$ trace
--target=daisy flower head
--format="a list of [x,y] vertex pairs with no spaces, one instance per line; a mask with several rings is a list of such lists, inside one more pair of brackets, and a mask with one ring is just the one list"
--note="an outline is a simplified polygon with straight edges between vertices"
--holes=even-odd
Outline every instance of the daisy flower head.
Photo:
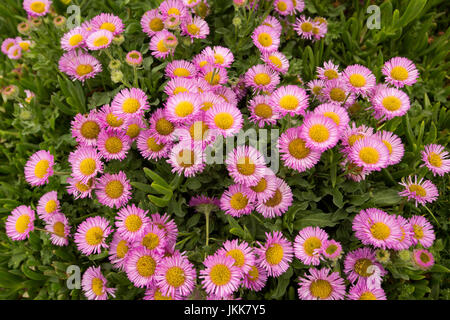
[[417,249],[413,250],[413,256],[412,254],[414,264],[420,269],[424,270],[428,270],[429,269],[434,265],[435,261],[433,256],[431,252],[425,249]]
[[88,34],[86,30],[81,27],[76,27],[71,30],[64,34],[64,35],[61,39],[61,45],[62,49],[66,51],[70,51],[74,49],[81,48],[85,46],[85,42],[87,38]]
[[131,66],[138,66],[142,64],[143,58],[142,54],[138,51],[137,50],[133,50],[129,52],[128,52],[126,56],[126,62]]
[[2,43],[1,47],[1,51],[6,55],[8,55],[8,52],[10,48],[17,44],[15,39],[13,38],[6,38]]
[[340,79],[336,79],[330,80],[325,82],[325,86],[322,90],[323,97],[325,101],[331,103],[340,105],[346,108],[348,108],[355,103],[356,98],[355,94],[351,92],[345,82]]
[[54,214],[60,213],[60,204],[58,200],[58,196],[57,191],[51,191],[46,193],[45,193],[40,199],[37,206],[37,213],[40,219],[44,220],[45,221],[49,221]]
[[289,264],[293,261],[294,250],[290,241],[286,239],[280,231],[275,231],[271,233],[265,233],[266,237],[266,240],[264,244],[258,243],[259,247],[253,249],[257,256],[256,263],[266,270],[269,276],[277,277],[283,274],[289,268]]
[[95,51],[104,49],[109,47],[112,41],[114,36],[113,33],[107,30],[100,30],[90,33],[86,40],[86,44],[89,50]]
[[400,138],[396,135],[391,132],[387,131],[379,131],[374,136],[378,138],[385,144],[388,149],[389,153],[388,161],[388,165],[394,165],[400,163],[402,158],[404,154],[404,147]]
[[237,105],[238,103],[238,99],[236,94],[232,88],[230,88],[223,86],[218,86],[213,88],[212,87],[212,92],[218,96],[225,100],[225,102],[229,103],[233,105]]
[[433,227],[427,219],[422,216],[413,215],[409,220],[409,223],[413,229],[412,239],[413,245],[421,244],[425,249],[431,247],[436,237],[434,232]]
[[296,257],[301,260],[303,264],[308,265],[319,265],[321,260],[323,260],[321,253],[324,248],[324,244],[328,239],[328,234],[322,229],[318,227],[307,227],[301,230],[300,230],[294,241],[294,252]]
[[175,136],[175,130],[178,126],[176,124],[168,120],[167,116],[165,114],[164,109],[159,108],[151,116],[149,121],[150,125],[149,131],[156,142],[163,143],[168,143],[174,140]]
[[207,91],[209,92],[204,92],[200,95],[199,96],[199,100],[201,108],[201,110],[206,112],[207,111],[212,108],[225,102],[227,102],[222,97],[214,93],[215,92]]
[[333,148],[337,143],[339,139],[339,134],[338,127],[333,120],[323,115],[311,113],[313,114],[307,114],[301,127],[299,136],[305,141],[305,146],[315,151],[323,152],[325,150]]
[[234,135],[238,133],[241,129],[243,125],[243,117],[241,111],[236,107],[228,103],[224,102],[213,107],[205,112],[205,117],[204,119],[207,126],[216,134],[220,134],[225,137],[229,137]]
[[252,266],[254,266],[255,262],[255,258],[252,247],[250,247],[248,243],[244,241],[240,243],[237,239],[231,240],[233,241],[228,240],[223,243],[223,248],[219,249],[218,254],[222,254],[224,255],[231,256],[235,261],[234,265],[240,268],[243,275],[247,274],[252,270]]
[[338,131],[341,132],[345,130],[348,127],[350,119],[346,110],[346,109],[338,105],[330,103],[324,103],[315,108],[313,112],[314,114],[318,114],[329,118],[333,120],[338,127]]
[[100,62],[94,57],[88,53],[84,53],[80,51],[73,50],[62,55],[59,61],[59,69],[63,72],[67,74],[72,80],[78,80],[83,82],[87,79],[93,78],[102,71],[102,66]]
[[142,116],[146,110],[148,110],[150,107],[148,103],[148,98],[144,91],[138,88],[133,88],[129,89],[127,88],[121,90],[114,98],[111,103],[112,112],[119,118],[126,120],[127,118],[137,116]]
[[407,179],[403,178],[399,184],[406,188],[402,191],[398,195],[407,197],[409,200],[413,199],[417,208],[418,203],[424,206],[428,203],[434,202],[438,198],[439,194],[437,187],[429,180],[424,180],[424,178],[421,178],[418,180],[417,176],[414,176],[414,182],[412,177],[410,175]]
[[274,6],[275,11],[279,14],[283,16],[285,16],[293,14],[295,11],[293,0],[275,0],[273,4]]
[[69,154],[69,162],[72,168],[72,174],[73,178],[78,180],[83,183],[86,184],[99,173],[103,173],[103,164],[101,160],[101,156],[94,147],[87,147],[79,146],[77,149]]
[[117,232],[120,236],[123,239],[130,242],[133,242],[137,239],[143,236],[145,229],[150,223],[150,219],[147,215],[147,211],[140,208],[133,204],[131,204],[120,209],[115,218],[116,221],[115,224],[117,228]]
[[358,166],[362,167],[370,171],[379,171],[382,169],[387,167],[389,162],[389,150],[387,146],[380,139],[375,136],[371,136],[356,140],[351,148],[350,148],[348,156],[351,161]]
[[122,271],[125,271],[126,261],[128,251],[132,248],[132,244],[120,236],[119,232],[116,231],[113,236],[108,252],[109,252],[109,259],[115,269]]
[[182,1],[176,0],[165,0],[160,4],[159,9],[163,17],[163,18],[167,18],[169,15],[173,15],[177,16],[181,19],[185,19],[188,15],[188,11]]
[[251,37],[255,45],[262,53],[269,52],[277,51],[280,44],[280,34],[272,27],[264,25],[260,25],[254,30]]
[[116,116],[113,112],[113,111],[109,104],[102,106],[98,113],[98,120],[99,120],[101,124],[103,129],[107,129],[106,128],[118,131],[122,131],[124,128],[125,120]]
[[325,81],[337,79],[339,79],[341,75],[339,71],[339,66],[335,64],[330,60],[326,62],[324,62],[324,67],[317,67],[316,70],[318,78]]
[[119,17],[112,14],[106,13],[102,13],[90,19],[90,23],[94,31],[101,30],[106,30],[110,32],[115,36],[122,34],[124,30],[124,25],[122,21]]
[[207,47],[200,53],[204,54],[209,64],[215,67],[220,68],[229,68],[232,64],[234,61],[234,56],[230,49],[220,46],[214,46],[213,48],[209,47]]
[[280,137],[278,142],[279,150],[284,166],[290,168],[299,172],[303,172],[315,166],[319,161],[321,156],[321,152],[313,150],[306,146],[306,141],[300,137],[301,129],[300,127],[294,127],[286,130]]
[[313,30],[312,28],[313,36],[313,41],[316,41],[322,39],[320,38],[324,38],[327,33],[328,29],[328,26],[326,22],[324,23],[317,22],[315,18],[312,23],[313,25]]
[[159,264],[161,260],[160,256],[143,246],[138,246],[129,250],[128,255],[125,266],[125,270],[128,278],[136,287],[141,288],[148,288],[154,286],[155,274],[156,269]]
[[131,186],[129,181],[125,173],[121,171],[116,174],[112,174],[106,173],[100,177],[97,181],[96,188],[96,194],[98,201],[102,204],[111,208],[115,208],[119,209],[128,202],[131,198]]
[[23,3],[23,7],[24,9],[27,13],[29,17],[39,17],[44,16],[49,12],[52,1],[48,0],[24,0]]
[[125,122],[125,133],[128,137],[129,138],[131,143],[138,138],[139,135],[141,131],[142,130],[146,128],[146,124],[144,122],[141,117],[129,117]]
[[264,175],[266,169],[264,156],[256,149],[250,146],[239,146],[227,155],[226,163],[229,174],[233,179],[235,183],[241,184],[248,187],[255,186]]
[[[224,68],[215,67],[209,63],[200,69],[200,77],[206,81],[209,85],[211,89],[217,86],[226,84],[228,81],[228,77],[226,69]],[[205,54],[204,58],[208,60],[208,58]]]
[[389,120],[395,117],[405,115],[410,108],[410,100],[407,94],[400,90],[395,88],[381,88],[372,96],[371,101],[375,118],[379,120]]
[[273,28],[273,29],[276,33],[277,34],[281,34],[283,26],[282,28],[282,26],[278,19],[270,15],[265,18],[265,20],[260,24],[263,25]]
[[278,187],[278,183],[277,178],[271,169],[267,168],[265,170],[264,176],[260,179],[256,185],[249,187],[248,191],[249,191],[252,197],[254,197],[257,202],[264,202],[268,200],[274,196],[276,191]]
[[101,124],[98,118],[97,113],[94,109],[86,115],[77,114],[71,123],[71,127],[72,135],[80,145],[87,146],[95,146],[97,143],[97,139],[101,129]]
[[173,123],[178,124],[186,123],[192,121],[195,116],[200,110],[200,105],[198,95],[193,93],[180,93],[174,96],[170,96],[167,100],[165,108],[165,115],[167,119]]
[[197,71],[193,63],[190,62],[185,60],[175,60],[169,63],[168,63],[165,69],[165,75],[171,79],[180,77],[181,78],[195,78],[197,75]]
[[274,195],[268,199],[264,201],[257,203],[256,207],[256,211],[262,214],[266,218],[274,218],[278,216],[282,216],[289,208],[291,205],[293,200],[293,196],[291,188],[289,186],[283,179],[276,177],[277,184]]
[[49,177],[53,175],[53,171],[54,159],[53,155],[48,151],[44,150],[40,150],[30,156],[25,166],[24,171],[26,181],[32,186],[41,186],[47,184]]
[[189,8],[193,9],[194,8],[202,2],[202,0],[182,0],[184,5]]
[[308,96],[305,90],[295,85],[286,85],[278,88],[272,93],[271,98],[271,103],[278,112],[283,116],[287,115],[294,116],[303,114],[308,106]]
[[301,38],[311,40],[314,36],[313,30],[314,26],[312,19],[303,15],[296,19],[296,23],[294,25],[294,29]]
[[196,280],[196,270],[193,265],[185,255],[175,255],[171,257],[164,257],[155,272],[155,283],[163,295],[174,297],[177,295],[184,297],[189,296],[192,292],[195,286]]
[[230,295],[238,289],[242,275],[240,268],[234,265],[236,260],[230,256],[219,254],[207,256],[203,263],[206,269],[200,270],[200,277],[202,286],[208,295],[214,294],[219,297],[224,297]]
[[142,17],[140,21],[141,27],[144,33],[146,33],[150,38],[158,32],[163,30],[164,29],[164,25],[162,15],[160,14],[158,9],[154,9],[146,12]]
[[376,261],[375,252],[374,250],[368,247],[364,247],[348,252],[345,258],[344,263],[344,271],[347,276],[347,278],[351,283],[355,283],[356,281],[365,283],[370,276],[374,274],[376,268],[380,269],[380,275],[383,276],[387,273],[384,269],[381,264]]
[[194,196],[190,199],[189,204],[190,207],[195,207],[198,212],[198,207],[207,206],[211,207],[209,208],[215,208],[211,210],[216,210],[219,208],[220,204],[220,200],[215,197],[209,197],[202,194],[198,196]]
[[450,158],[448,157],[449,153],[445,151],[444,146],[436,144],[429,144],[424,146],[424,151],[421,152],[423,164],[420,166],[425,166],[433,173],[433,177],[437,175],[442,176],[450,171]]
[[203,70],[208,66],[210,66],[210,64],[208,60],[206,55],[202,53],[199,53],[193,57],[192,62],[194,64],[198,71],[202,71]]
[[266,92],[272,92],[280,82],[280,77],[278,73],[273,70],[267,65],[260,64],[252,67],[245,73],[245,83],[247,87],[253,88],[255,92],[259,91]]
[[89,217],[79,225],[76,232],[74,236],[74,240],[76,244],[79,251],[86,255],[97,254],[101,252],[102,248],[108,249],[109,246],[106,242],[107,237],[113,232],[109,222],[106,218],[99,216]]
[[376,84],[376,79],[371,70],[361,65],[352,65],[347,67],[343,72],[342,76],[342,80],[346,83],[349,89],[352,93],[366,97]]
[[182,93],[197,93],[198,88],[197,84],[198,84],[196,80],[194,79],[190,79],[182,77],[176,77],[169,80],[164,88],[164,92],[169,96],[173,96]]
[[8,50],[8,54],[7,55],[9,59],[16,60],[20,59],[22,56],[22,48],[17,44],[18,45],[14,45]]
[[150,129],[142,131],[137,140],[137,148],[142,156],[147,159],[152,159],[156,160],[162,158],[167,157],[171,150],[172,144],[171,142],[158,142],[158,140],[155,136],[155,131]]
[[203,150],[207,146],[214,141],[215,137],[213,134],[212,130],[209,130],[209,127],[203,119],[203,117],[200,113],[191,124],[183,126],[177,129],[177,134],[180,142],[188,142],[200,145]]
[[323,243],[321,253],[324,257],[329,259],[332,260],[336,260],[340,258],[342,253],[342,247],[340,243],[334,240],[325,240]]
[[252,266],[251,266],[250,270],[248,273],[244,274],[242,281],[242,285],[243,287],[256,292],[261,291],[265,286],[268,278],[267,271],[263,268],[257,264],[256,264]]
[[412,61],[406,58],[402,57],[394,57],[385,63],[382,69],[382,72],[385,77],[385,81],[390,84],[398,88],[401,88],[405,86],[410,86],[417,82],[418,76],[419,78],[419,73],[416,67]]
[[156,255],[161,256],[165,253],[166,249],[166,239],[165,235],[164,230],[161,229],[156,225],[152,223],[148,223],[144,228],[142,233],[139,238],[134,241],[134,246],[139,247],[137,246],[142,246],[149,250]]
[[220,209],[226,213],[234,217],[240,217],[243,215],[249,215],[253,211],[254,207],[254,197],[252,193],[248,190],[249,188],[245,186],[238,184],[234,184],[229,187],[224,192],[220,199]]
[[413,242],[412,238],[414,234],[414,230],[412,226],[408,220],[397,214],[396,218],[402,233],[401,237],[399,238],[397,243],[394,249],[397,250],[408,250],[410,246],[414,243]]
[[270,125],[274,125],[280,117],[279,112],[271,105],[271,101],[270,96],[266,95],[257,95],[249,102],[248,107],[250,111],[250,115],[249,120],[256,124],[262,129],[266,124]]
[[52,244],[59,246],[68,246],[69,242],[68,238],[70,234],[70,228],[68,220],[64,214],[60,213],[56,213],[48,219],[46,224],[45,229],[51,233],[50,237]]
[[365,180],[366,176],[371,172],[366,169],[357,165],[350,161],[346,158],[343,159],[345,160],[341,162],[340,165],[342,169],[346,174],[346,177],[356,182],[359,182]]
[[274,52],[267,52],[262,54],[261,59],[270,67],[275,71],[279,72],[283,74],[287,73],[287,72],[289,68],[289,62],[285,55],[283,53],[276,51],[272,51]]
[[300,300],[343,300],[346,292],[344,280],[340,277],[338,272],[333,272],[330,274],[331,269],[327,268],[318,269],[314,268],[310,268],[307,274],[299,278],[299,283],[298,294]]
[[307,91],[308,91],[320,102],[324,102],[324,98],[322,92],[323,89],[325,85],[325,80],[318,79],[312,80],[306,84],[308,88]]
[[88,300],[107,300],[109,295],[115,298],[115,294],[116,288],[110,288],[106,287],[107,281],[101,272],[101,267],[96,267],[92,266],[87,269],[84,273],[82,277],[82,288],[85,295]]
[[361,281],[351,287],[347,296],[348,301],[349,300],[387,300],[386,297],[384,290],[380,287],[381,288],[369,288],[369,287],[366,282],[362,281]]
[[6,230],[6,234],[11,240],[15,241],[28,239],[30,232],[34,230],[35,212],[30,207],[25,205],[20,206],[15,208],[7,218],[5,224]]
[[363,210],[358,214],[360,217],[354,219],[352,228],[355,232],[355,236],[365,245],[371,245],[377,248],[388,249],[392,249],[396,248],[397,242],[402,236],[402,231],[398,222],[397,221],[396,216],[387,214],[387,213],[379,209],[373,208],[370,208]]
[[[155,33],[155,35],[151,38],[150,45],[149,47],[152,55],[159,59],[163,59],[168,58],[169,54],[173,54],[175,49],[169,45],[171,40],[172,41],[177,39],[176,38],[173,33],[170,32],[165,30],[163,30]],[[167,39],[171,39],[168,45],[167,40]]]
[[190,177],[194,176],[198,173],[203,171],[206,165],[205,160],[205,153],[204,153],[201,145],[197,143],[193,143],[189,141],[182,141],[173,146],[169,154],[169,158],[167,161],[172,167],[172,173],[176,173],[179,175],[183,174],[186,177]]
[[75,197],[75,199],[79,199],[77,198],[83,199],[89,197],[87,198],[92,198],[91,192],[95,189],[95,182],[94,178],[92,178],[86,183],[84,183],[79,180],[75,179],[71,176],[69,177],[68,177],[66,182],[68,183],[67,190],[67,192]]
[[173,219],[170,219],[170,216],[166,213],[163,215],[158,214],[160,213],[156,213],[151,215],[151,219],[153,223],[154,224],[160,229],[164,231],[164,235],[166,240],[166,250],[172,249],[175,245],[178,234],[178,228],[176,224]]
[[354,145],[356,141],[360,140],[366,137],[369,137],[373,135],[373,128],[362,125],[358,127],[353,121],[341,134],[341,141],[344,148],[348,149]]
[[97,145],[98,150],[102,157],[107,161],[114,160],[112,159],[121,161],[125,159],[129,150],[131,147],[131,142],[129,137],[124,130],[120,132],[112,130],[102,130],[98,136]]

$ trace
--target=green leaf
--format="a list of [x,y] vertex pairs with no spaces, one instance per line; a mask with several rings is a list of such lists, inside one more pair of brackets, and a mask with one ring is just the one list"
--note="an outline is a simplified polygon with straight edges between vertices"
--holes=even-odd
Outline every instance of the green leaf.
[[272,294],[272,298],[274,299],[278,299],[282,297],[286,292],[286,289],[290,282],[290,278],[291,278],[293,274],[293,270],[291,266],[288,270],[279,277],[278,278],[278,283],[276,288]]
[[399,27],[402,28],[404,27],[415,19],[420,14],[422,10],[425,6],[427,2],[427,0],[415,0],[413,1],[409,1],[408,5],[405,11],[400,18],[398,24]]
[[431,272],[437,272],[446,273],[450,273],[450,269],[449,269],[446,267],[442,265],[436,264],[431,268]]
[[330,214],[320,213],[313,213],[306,216],[296,220],[294,223],[294,228],[298,230],[302,229],[309,226],[326,227],[331,227],[336,225],[337,223],[331,220]]
[[144,168],[143,170],[147,177],[154,181],[158,184],[167,188],[169,188],[169,184],[166,182],[167,181],[158,175],[158,174],[151,170],[147,168]]
[[400,202],[402,198],[402,197],[398,195],[398,191],[394,189],[386,189],[384,190],[377,190],[377,191],[373,193],[373,200],[376,206],[382,207],[385,206],[392,206]]

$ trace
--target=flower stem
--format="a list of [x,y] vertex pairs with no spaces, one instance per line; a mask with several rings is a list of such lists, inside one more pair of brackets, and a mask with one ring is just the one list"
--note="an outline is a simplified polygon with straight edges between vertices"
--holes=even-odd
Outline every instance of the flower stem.
[[440,227],[440,225],[438,221],[434,215],[429,208],[425,205],[424,206],[428,212],[429,212],[436,222],[439,227]]

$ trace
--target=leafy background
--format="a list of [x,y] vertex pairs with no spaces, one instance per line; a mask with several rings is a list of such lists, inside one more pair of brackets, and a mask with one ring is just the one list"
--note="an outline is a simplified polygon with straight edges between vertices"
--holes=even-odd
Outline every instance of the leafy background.
[[[368,66],[381,81],[381,67],[390,57],[403,56],[414,61],[420,73],[418,83],[406,89],[411,101],[411,108],[406,116],[388,121],[383,128],[400,136],[406,147],[403,161],[380,172],[359,183],[347,180],[339,169],[340,155],[335,149],[323,153],[320,164],[307,172],[300,174],[282,167],[278,173],[293,189],[294,202],[289,211],[279,218],[268,220],[257,214],[235,219],[218,212],[212,214],[210,220],[210,245],[205,247],[205,218],[186,205],[193,195],[202,193],[218,197],[231,182],[223,165],[208,166],[205,172],[193,178],[178,178],[170,173],[170,166],[164,161],[145,161],[134,148],[123,162],[112,161],[107,165],[106,172],[125,170],[133,185],[133,201],[151,212],[169,212],[179,227],[178,249],[188,251],[189,258],[200,270],[205,254],[214,253],[224,240],[238,237],[251,243],[264,240],[264,232],[280,229],[292,241],[300,229],[309,226],[321,226],[348,251],[362,246],[351,231],[351,220],[362,208],[375,207],[407,217],[413,214],[424,214],[433,225],[438,239],[431,249],[438,263],[429,272],[419,271],[401,262],[387,264],[389,272],[382,283],[388,299],[450,299],[448,243],[450,176],[434,177],[420,167],[420,152],[424,144],[435,143],[447,146],[449,142],[450,112],[447,107],[450,90],[448,86],[449,53],[448,2],[444,0],[341,1],[306,0],[305,15],[322,16],[328,20],[328,34],[324,40],[314,43],[301,39],[291,32],[283,38],[280,49],[290,60],[291,68],[282,83],[295,83],[298,75],[305,82],[313,79],[316,67],[331,59],[343,67],[356,63]],[[37,99],[21,108],[16,101],[2,99],[0,108],[0,299],[85,299],[80,289],[68,290],[66,284],[68,265],[79,265],[82,271],[93,265],[101,265],[111,287],[117,287],[118,299],[141,299],[145,290],[133,286],[124,273],[111,270],[106,251],[87,257],[78,252],[73,242],[66,248],[52,245],[47,234],[35,230],[28,241],[13,242],[6,237],[4,223],[11,210],[22,204],[35,206],[45,192],[57,189],[62,205],[61,211],[68,217],[74,233],[77,225],[87,217],[101,214],[113,222],[116,212],[90,199],[75,200],[65,192],[65,176],[52,176],[48,185],[40,188],[31,188],[24,179],[23,168],[30,155],[40,149],[49,150],[55,157],[57,171],[69,172],[67,157],[76,144],[70,133],[70,122],[76,113],[83,113],[107,103],[122,87],[111,82],[107,56],[101,56],[104,71],[85,85],[71,81],[57,69],[57,62],[62,53],[58,41],[65,31],[53,26],[51,17],[46,17],[44,23],[33,35],[37,45],[21,60],[21,72],[14,71],[18,64],[0,55],[0,88],[13,83],[20,88],[20,96],[24,97],[23,89],[28,89],[36,93]],[[71,1],[81,6],[82,19],[89,19],[101,12],[115,13],[125,22],[125,42],[113,50],[114,57],[123,60],[127,51],[137,49],[145,55],[143,69],[139,71],[139,86],[146,88],[152,106],[159,106],[164,98],[162,92],[165,82],[163,74],[166,63],[153,59],[148,51],[148,38],[141,30],[139,22],[145,11],[158,6],[161,1],[119,0]],[[259,54],[248,37],[267,12],[271,1],[267,1],[251,16],[241,17],[241,26],[235,27],[232,23],[235,13],[231,0],[215,0],[206,19],[211,29],[209,38],[190,45],[180,42],[174,59],[189,59],[208,45],[225,45],[233,51],[235,61],[230,72],[232,81],[253,65],[259,63]],[[397,195],[401,178],[413,174],[425,176],[436,184],[440,193],[439,199],[428,206],[440,225],[422,208],[417,208]],[[262,292],[254,293],[241,289],[239,295],[245,299],[296,299],[297,278],[308,269],[295,258],[288,271],[279,278],[270,278]],[[0,40],[18,36],[17,24],[26,19],[21,0],[3,0],[0,4]],[[381,10],[381,30],[368,30],[366,23],[368,16],[367,7],[372,4],[379,5]],[[352,114],[352,120],[375,127],[375,121],[364,108],[364,101],[361,110]],[[54,6],[59,14],[65,15],[67,6],[58,0],[53,0]],[[132,79],[132,68],[123,65],[122,69],[126,79]],[[171,192],[159,193],[166,180]],[[199,291],[195,297],[200,298],[205,294]],[[245,107],[246,98],[239,106]]]

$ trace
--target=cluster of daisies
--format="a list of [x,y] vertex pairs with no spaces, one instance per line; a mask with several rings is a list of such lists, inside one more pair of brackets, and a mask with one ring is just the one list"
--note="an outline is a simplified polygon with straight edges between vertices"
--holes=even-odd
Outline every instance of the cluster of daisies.
[[5,54],[8,58],[13,60],[17,60],[21,58],[23,53],[29,51],[32,44],[31,40],[25,40],[20,37],[15,37],[17,38],[8,38],[4,40],[1,46],[1,50],[3,54]]

